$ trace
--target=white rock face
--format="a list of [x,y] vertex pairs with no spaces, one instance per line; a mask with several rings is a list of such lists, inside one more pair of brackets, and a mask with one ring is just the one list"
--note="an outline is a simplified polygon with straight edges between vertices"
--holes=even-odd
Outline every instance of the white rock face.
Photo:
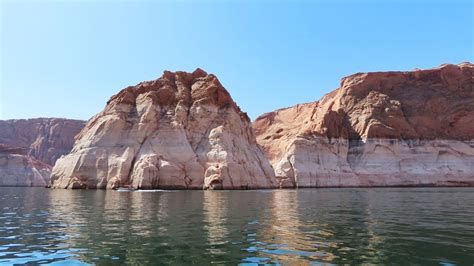
[[141,189],[161,188],[172,189],[221,189],[266,188],[276,187],[277,183],[271,166],[256,142],[249,119],[232,100],[230,96],[215,77],[197,69],[194,73],[176,72],[167,72],[158,80],[141,83],[123,90],[109,101],[104,111],[93,117],[78,136],[72,152],[57,161],[52,173],[51,184],[52,188],[106,188],[111,189],[126,185]]
[[301,138],[294,141],[288,148],[281,158],[272,161],[277,175],[282,181],[282,187],[340,187],[363,186],[474,186],[474,141],[436,140],[413,141],[382,139],[371,139],[364,142],[355,140],[350,143],[345,139],[331,139],[320,137],[308,138]]
[[421,186],[474,186],[474,64],[463,63],[458,65],[444,65],[433,69],[404,72],[386,72],[358,73],[342,79],[340,88],[328,93],[319,101],[278,110],[262,115],[253,124],[257,139],[269,158],[282,187]]
[[44,187],[48,184],[51,172],[51,170],[48,166],[37,161],[28,156],[19,154],[0,153],[0,186],[36,186]]

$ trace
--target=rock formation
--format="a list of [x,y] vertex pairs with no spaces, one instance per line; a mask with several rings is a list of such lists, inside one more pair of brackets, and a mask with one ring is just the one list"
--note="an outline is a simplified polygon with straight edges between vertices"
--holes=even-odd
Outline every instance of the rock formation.
[[48,184],[51,171],[51,167],[50,166],[35,159],[27,155],[28,150],[24,148],[20,148],[10,147],[6,145],[0,144],[0,186],[45,186]]
[[153,81],[143,82],[135,86],[125,88],[109,100],[104,110],[92,118],[76,138],[76,142],[71,153],[59,159],[53,169],[50,185],[54,188],[116,188],[120,186],[130,186],[143,189],[154,188],[181,189],[218,189],[265,188],[275,187],[277,183],[272,168],[261,149],[257,145],[248,116],[242,112],[215,76],[198,69],[192,73],[165,71],[162,77]]
[[443,65],[434,69],[405,72],[388,72],[358,73],[342,79],[340,88],[326,95],[318,102],[303,104],[265,114],[258,118],[253,124],[258,143],[262,146],[269,158],[282,187],[397,186],[474,186],[474,65],[470,63],[463,63],[458,65]]
[[13,147],[17,147],[26,149],[26,154],[31,156],[38,160],[53,166],[55,162],[60,156],[71,151],[74,143],[74,137],[85,126],[85,121],[67,119],[53,118],[38,118],[34,119],[0,120],[0,144],[4,144]]
[[49,182],[51,169],[55,162],[60,156],[69,152],[73,145],[75,136],[85,125],[84,121],[54,118],[37,118],[35,119],[5,120],[0,120],[0,186],[46,186]]

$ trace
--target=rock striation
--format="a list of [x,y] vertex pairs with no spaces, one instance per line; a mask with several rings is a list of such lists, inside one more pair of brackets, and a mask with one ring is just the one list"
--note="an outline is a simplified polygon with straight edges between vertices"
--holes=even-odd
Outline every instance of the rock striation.
[[215,76],[198,69],[192,73],[165,71],[161,78],[125,88],[109,100],[104,110],[92,118],[76,138],[76,142],[71,153],[59,159],[54,166],[50,183],[52,188],[83,188],[112,189],[122,186],[129,186],[140,189],[160,188],[171,189],[230,189],[253,188],[271,188],[277,185],[273,169],[257,144],[248,116],[242,112]]
[[358,186],[474,186],[474,65],[468,62],[457,65],[446,64],[434,69],[403,72],[387,72],[359,73],[343,78],[339,88],[323,97],[320,101],[299,105],[265,114],[259,117],[253,124],[257,140],[268,156],[282,187],[335,187]]
[[34,119],[0,120],[0,186],[46,186],[49,182],[52,165],[54,165],[56,159],[70,151],[73,145],[75,135],[85,126],[85,121],[55,118],[38,118]]
[[26,154],[38,160],[50,165],[54,165],[55,161],[62,155],[66,154],[71,151],[74,143],[74,138],[85,125],[86,121],[56,118],[36,118],[34,119],[0,120],[0,143],[12,147],[18,147],[26,150]]
[[27,155],[28,149],[23,148],[11,147],[6,145],[0,144],[0,186],[45,186],[48,184],[51,171],[51,166],[37,160]]

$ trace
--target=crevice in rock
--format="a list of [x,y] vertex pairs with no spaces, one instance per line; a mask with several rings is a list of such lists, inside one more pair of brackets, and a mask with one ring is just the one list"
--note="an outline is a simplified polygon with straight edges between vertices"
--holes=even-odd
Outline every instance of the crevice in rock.
[[291,160],[291,156],[289,156],[288,155],[287,160],[290,165],[291,172],[291,176],[289,177],[291,180],[293,184],[293,187],[298,188],[298,183],[296,179],[296,173],[295,169],[296,170]]

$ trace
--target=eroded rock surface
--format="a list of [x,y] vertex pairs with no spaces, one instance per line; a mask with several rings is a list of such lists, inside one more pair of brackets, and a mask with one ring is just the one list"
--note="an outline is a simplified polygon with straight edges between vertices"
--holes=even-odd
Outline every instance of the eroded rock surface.
[[53,170],[51,184],[52,188],[116,188],[120,186],[131,186],[135,188],[206,189],[272,188],[277,185],[272,168],[262,151],[256,143],[249,118],[234,102],[215,76],[198,69],[193,73],[165,71],[161,78],[126,88],[110,99],[103,111],[92,118],[78,136],[72,152],[58,160]]
[[50,166],[35,159],[27,155],[28,149],[23,148],[11,147],[1,144],[0,145],[0,186],[45,186],[48,184],[51,171],[51,167]]
[[463,63],[458,65],[443,65],[434,69],[405,72],[388,72],[358,73],[342,79],[340,88],[324,96],[320,101],[299,105],[265,114],[258,118],[253,124],[258,143],[262,146],[270,160],[282,187],[373,186],[474,186],[474,65],[470,63]]
[[0,186],[46,186],[49,182],[51,169],[55,162],[60,156],[69,152],[72,148],[75,135],[85,126],[85,121],[55,118],[37,118],[33,119],[0,120]]
[[56,118],[36,118],[34,119],[0,120],[0,144],[4,144],[13,147],[17,147],[26,149],[26,154],[38,160],[53,166],[55,162],[60,156],[70,152],[74,143],[74,138],[85,125],[86,121]]

